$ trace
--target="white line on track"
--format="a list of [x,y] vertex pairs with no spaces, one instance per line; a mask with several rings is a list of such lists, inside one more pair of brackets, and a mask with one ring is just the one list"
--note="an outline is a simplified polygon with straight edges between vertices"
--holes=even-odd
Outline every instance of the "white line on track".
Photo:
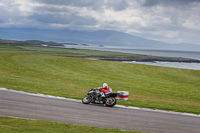
[[[154,109],[142,108],[130,106],[116,105],[115,106],[115,107],[127,109],[139,110],[152,112],[165,113],[170,114],[181,115],[186,116],[199,117],[200,119],[200,115],[198,114],[185,113],[179,112],[169,111]],[[41,97],[55,99],[59,99],[71,101],[77,102],[81,102],[81,100],[74,99],[70,98],[60,97],[58,96],[46,95],[38,93],[33,93],[16,90],[3,88],[0,88],[1,91],[7,91],[11,92],[24,94],[29,95]]]

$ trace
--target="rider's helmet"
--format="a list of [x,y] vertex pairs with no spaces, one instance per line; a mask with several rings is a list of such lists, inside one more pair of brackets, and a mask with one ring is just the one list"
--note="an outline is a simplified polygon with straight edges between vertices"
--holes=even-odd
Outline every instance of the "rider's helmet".
[[103,83],[103,87],[107,87],[108,89],[108,84],[107,83]]

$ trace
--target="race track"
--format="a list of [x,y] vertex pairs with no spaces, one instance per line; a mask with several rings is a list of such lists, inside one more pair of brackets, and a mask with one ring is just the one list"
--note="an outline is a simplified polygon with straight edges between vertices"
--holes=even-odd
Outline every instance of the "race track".
[[78,100],[76,101],[64,99],[58,99],[49,97],[42,97],[36,96],[4,90],[0,90],[0,116],[8,116],[24,118],[45,120],[61,122],[82,125],[94,126],[108,128],[114,128],[124,130],[140,131],[144,132],[161,133],[200,133],[200,117],[179,115],[166,113],[148,111],[140,110],[128,109],[117,107],[112,108],[99,105],[90,104],[88,105],[83,104]]

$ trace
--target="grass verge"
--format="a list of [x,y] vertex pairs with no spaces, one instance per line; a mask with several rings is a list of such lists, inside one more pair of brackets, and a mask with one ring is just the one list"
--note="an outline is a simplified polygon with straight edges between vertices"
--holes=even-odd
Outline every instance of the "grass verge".
[[57,122],[53,122],[41,120],[32,120],[16,118],[6,117],[0,116],[0,132],[3,133],[27,133],[25,132],[32,133],[50,133],[48,132],[55,133],[123,133],[139,133],[141,132],[133,131],[122,131],[118,129],[111,129],[94,127],[88,126],[76,125],[61,123]]

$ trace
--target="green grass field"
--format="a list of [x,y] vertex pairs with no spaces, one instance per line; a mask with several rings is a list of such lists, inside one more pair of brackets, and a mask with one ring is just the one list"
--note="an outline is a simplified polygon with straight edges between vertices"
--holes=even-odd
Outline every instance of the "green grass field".
[[[0,45],[0,87],[26,91],[29,92],[46,94],[80,99],[86,94],[89,89],[101,86],[106,81],[115,93],[119,90],[124,91],[129,91],[130,93],[128,101],[118,101],[118,104],[133,106],[167,110],[200,114],[200,71],[196,70],[191,70],[161,67],[136,64],[132,64],[108,61],[93,60],[78,58],[65,57],[65,56],[80,55],[84,56],[89,55],[120,55],[120,53],[116,53],[97,51],[55,48],[43,47],[25,46],[7,45]],[[134,57],[139,55],[130,55]]]
[[15,118],[8,117],[4,117],[0,116],[0,132],[3,133],[42,133],[65,133],[138,133],[140,132],[128,131],[122,131],[118,129],[110,129],[94,127],[77,125],[67,124],[57,122],[53,122],[38,120],[31,120]]

